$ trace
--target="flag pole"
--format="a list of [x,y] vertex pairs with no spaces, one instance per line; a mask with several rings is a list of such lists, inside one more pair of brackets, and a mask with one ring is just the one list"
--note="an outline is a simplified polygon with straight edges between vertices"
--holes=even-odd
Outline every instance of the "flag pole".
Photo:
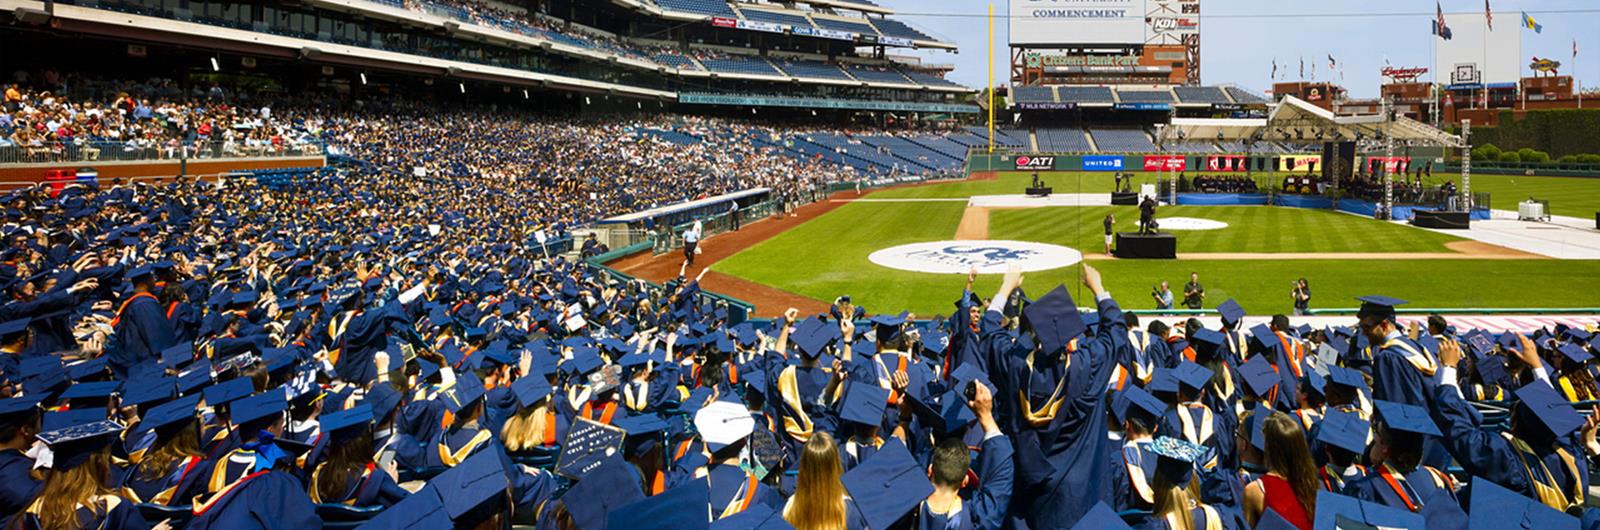
[[988,89],[989,93],[988,102],[988,140],[987,153],[992,154],[994,150],[995,101],[994,68],[994,7],[991,1],[988,6]]

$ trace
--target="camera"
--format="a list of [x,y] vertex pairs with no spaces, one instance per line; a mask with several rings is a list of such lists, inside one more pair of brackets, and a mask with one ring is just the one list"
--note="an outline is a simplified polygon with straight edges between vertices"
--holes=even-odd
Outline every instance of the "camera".
[[966,400],[970,402],[976,400],[976,386],[981,383],[975,380],[967,382],[962,391]]

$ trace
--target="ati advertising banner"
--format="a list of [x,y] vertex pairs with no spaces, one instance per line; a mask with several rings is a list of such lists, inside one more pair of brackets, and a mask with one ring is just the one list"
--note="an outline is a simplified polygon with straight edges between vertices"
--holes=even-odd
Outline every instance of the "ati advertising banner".
[[1242,156],[1207,156],[1206,169],[1210,171],[1244,171],[1246,166],[1246,157]]
[[1015,169],[1019,171],[1051,171],[1055,169],[1055,156],[1040,156],[1020,155],[1015,158]]
[[1318,155],[1284,155],[1279,158],[1279,167],[1281,171],[1314,171],[1320,164],[1322,156]]
[[1144,171],[1186,171],[1186,157],[1181,155],[1154,155],[1144,157],[1143,164]]
[[1124,169],[1123,157],[1114,155],[1089,155],[1082,158],[1082,169],[1085,171],[1120,171]]

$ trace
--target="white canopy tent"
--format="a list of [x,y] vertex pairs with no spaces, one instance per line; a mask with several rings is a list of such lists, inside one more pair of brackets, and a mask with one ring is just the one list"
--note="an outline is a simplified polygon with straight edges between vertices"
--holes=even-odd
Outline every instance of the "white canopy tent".
[[1208,118],[1172,118],[1170,125],[1158,126],[1157,143],[1232,141],[1250,142],[1267,141],[1295,144],[1320,144],[1326,142],[1353,141],[1360,143],[1393,140],[1396,144],[1431,145],[1446,147],[1461,147],[1461,138],[1403,116],[1387,119],[1381,115],[1335,116],[1332,112],[1291,96],[1283,99],[1271,110],[1267,118],[1226,119]]

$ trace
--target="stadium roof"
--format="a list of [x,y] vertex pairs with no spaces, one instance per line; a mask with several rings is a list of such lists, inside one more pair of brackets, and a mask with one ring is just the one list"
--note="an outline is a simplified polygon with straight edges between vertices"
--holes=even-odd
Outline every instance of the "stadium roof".
[[1170,125],[1160,126],[1156,143],[1195,141],[1261,140],[1311,144],[1342,140],[1376,140],[1388,138],[1417,145],[1460,146],[1459,137],[1403,116],[1397,116],[1391,120],[1380,115],[1336,116],[1330,111],[1291,96],[1280,101],[1265,119],[1172,118]]

